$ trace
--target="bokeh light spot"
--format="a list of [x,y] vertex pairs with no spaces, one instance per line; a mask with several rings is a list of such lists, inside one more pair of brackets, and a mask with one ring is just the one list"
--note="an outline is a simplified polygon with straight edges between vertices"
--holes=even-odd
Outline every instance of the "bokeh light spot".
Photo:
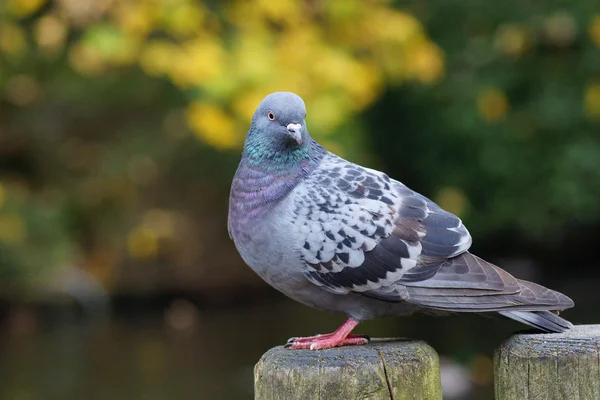
[[5,200],[5,189],[3,184],[1,182],[0,185],[0,207],[1,209],[4,204]]
[[0,51],[7,56],[14,57],[20,56],[25,50],[27,46],[27,42],[25,32],[16,24],[3,22],[0,28]]
[[40,18],[36,24],[34,30],[35,39],[39,47],[47,51],[56,52],[62,48],[65,42],[67,34],[67,26],[61,19],[53,15],[48,15]]
[[437,194],[435,198],[436,203],[442,208],[447,211],[460,216],[464,215],[468,210],[469,206],[469,202],[467,197],[465,193],[461,189],[454,187],[443,187]]
[[9,10],[13,12],[16,15],[20,17],[24,17],[36,12],[39,8],[45,4],[47,0],[9,0]]
[[4,242],[13,245],[23,242],[27,234],[27,228],[25,222],[19,214],[12,212],[10,213],[6,213],[0,214],[0,242]]
[[589,26],[588,31],[590,37],[593,42],[596,46],[600,47],[600,15],[595,15],[592,19]]
[[14,75],[7,83],[5,87],[5,97],[14,104],[22,107],[30,105],[40,97],[41,93],[41,88],[34,78],[28,75]]
[[496,122],[503,118],[506,114],[509,108],[508,100],[503,92],[496,88],[489,88],[480,92],[477,97],[477,108],[480,116],[486,121],[491,123]]
[[129,233],[127,241],[127,247],[130,255],[137,259],[145,259],[153,257],[157,254],[159,245],[159,238],[155,231],[146,226],[138,226]]
[[528,34],[522,27],[511,24],[507,24],[502,26],[497,30],[494,41],[494,45],[497,50],[498,51],[506,55],[513,57],[517,57],[523,54],[527,49],[529,45],[529,39]]
[[588,85],[585,89],[584,96],[584,107],[587,114],[591,117],[596,118],[600,118],[600,83],[593,83]]

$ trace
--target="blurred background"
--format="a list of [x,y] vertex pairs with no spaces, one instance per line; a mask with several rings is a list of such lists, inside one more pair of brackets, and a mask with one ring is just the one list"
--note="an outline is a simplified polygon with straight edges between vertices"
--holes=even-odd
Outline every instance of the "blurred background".
[[[323,1],[74,0],[1,0],[0,5],[0,398],[10,400],[59,399],[252,399],[252,368],[263,352],[293,336],[333,331],[344,318],[299,306],[266,285],[243,264],[226,232],[228,190],[252,113],[262,98],[273,90],[292,90],[307,101],[309,131],[328,149],[351,160],[382,170],[462,217],[474,237],[473,251],[524,279],[532,279],[572,296],[578,306],[563,315],[576,323],[598,323],[600,260],[597,246],[600,231],[600,4],[597,0],[553,1],[414,0],[405,2],[378,0]],[[366,322],[357,330],[375,336],[402,336],[424,339],[437,349],[442,358],[445,399],[489,399],[492,395],[492,353],[503,339],[524,327],[511,321],[460,315],[438,319],[424,316]]]

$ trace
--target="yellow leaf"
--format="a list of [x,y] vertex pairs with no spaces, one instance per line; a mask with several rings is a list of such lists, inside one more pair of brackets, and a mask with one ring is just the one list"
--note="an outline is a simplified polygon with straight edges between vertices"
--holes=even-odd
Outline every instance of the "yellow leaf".
[[261,90],[252,90],[241,93],[235,96],[232,106],[236,114],[240,116],[248,123],[250,122],[254,112],[257,107],[267,93]]
[[301,2],[293,0],[280,0],[276,1],[268,0],[258,0],[254,2],[254,7],[256,7],[260,13],[270,19],[287,25],[292,24],[297,24],[301,21],[304,22],[303,14],[300,7]]
[[442,50],[436,45],[428,41],[419,41],[418,45],[412,47],[411,50],[407,56],[408,70],[412,77],[424,83],[429,84],[435,83],[437,81],[443,76],[444,70],[444,59]]
[[372,25],[370,29],[379,39],[388,40],[398,43],[405,43],[416,36],[420,36],[421,32],[421,25],[416,18],[409,14],[387,8],[382,8],[374,12],[370,13]]
[[320,133],[327,134],[332,132],[344,122],[348,116],[349,110],[348,102],[345,96],[338,93],[324,94],[315,98],[310,105],[310,122],[311,126],[315,126]]
[[202,26],[204,22],[206,12],[202,7],[200,3],[192,3],[190,4],[177,4],[169,5],[162,10],[162,22],[168,32],[176,37],[185,37],[190,36],[201,31]]
[[[322,32],[316,27],[312,26],[308,26],[304,28],[292,30],[285,34],[280,36],[275,51],[276,65],[282,68],[289,69],[296,69],[303,68],[313,62],[313,56],[323,44]],[[266,41],[262,41],[259,46],[268,46]]]
[[40,7],[46,3],[46,0],[9,0],[9,9],[16,15],[20,17],[24,17],[30,15],[40,9]]
[[382,75],[379,69],[370,64],[362,64],[357,62],[352,65],[348,78],[345,81],[345,88],[349,94],[349,101],[355,110],[361,110],[371,104],[381,92],[382,88]]
[[139,61],[141,67],[147,75],[156,76],[166,74],[171,67],[173,60],[178,49],[173,43],[159,40],[153,40],[148,42],[142,49]]
[[242,136],[245,132],[240,132],[236,131],[236,126],[230,115],[221,108],[215,105],[197,102],[188,105],[187,114],[188,121],[196,136],[210,145],[221,149],[236,148],[241,142]]
[[351,0],[344,1],[326,1],[321,4],[323,8],[328,17],[337,20],[353,20],[357,18],[362,10],[360,6],[361,1]]
[[342,84],[348,77],[351,68],[351,61],[348,55],[338,49],[328,48],[323,48],[321,52],[315,55],[316,57],[312,65],[312,71],[321,82],[326,85],[331,83]]
[[157,12],[155,5],[153,3],[144,1],[121,1],[116,3],[116,7],[113,7],[113,13],[119,27],[125,32],[133,34],[140,37],[145,36],[151,31],[156,22]]
[[239,75],[242,79],[254,83],[262,83],[266,82],[272,78],[274,67],[273,59],[274,57],[271,40],[260,34],[256,35],[246,35],[238,39],[240,39],[233,51],[232,58],[235,62],[235,73]]
[[204,37],[185,42],[179,51],[174,54],[174,58],[171,62],[171,66],[169,71],[169,75],[175,83],[184,88],[202,84],[218,76],[224,70],[225,56],[224,51],[218,38],[205,37]]

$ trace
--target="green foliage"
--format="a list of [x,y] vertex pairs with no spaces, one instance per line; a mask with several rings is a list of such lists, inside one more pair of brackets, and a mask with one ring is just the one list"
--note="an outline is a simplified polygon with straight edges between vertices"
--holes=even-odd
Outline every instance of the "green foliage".
[[[527,4],[511,1],[491,7],[484,2],[458,0],[414,5],[415,14],[425,21],[429,32],[446,53],[446,77],[438,86],[405,88],[381,101],[373,112],[373,122],[378,130],[388,129],[389,123],[382,120],[384,112],[399,115],[397,135],[378,137],[376,149],[407,183],[412,182],[447,207],[459,212],[465,217],[471,230],[480,235],[509,230],[541,242],[553,243],[571,231],[567,227],[597,224],[600,217],[600,136],[600,97],[597,93],[600,80],[600,7],[594,2]],[[468,201],[461,201],[461,196],[447,197],[448,187],[458,190]],[[394,149],[410,149],[409,154],[405,151],[394,153]]]
[[600,223],[600,171],[600,8],[595,1],[527,3],[512,1],[491,5],[482,1],[416,1],[395,6],[385,1],[305,2],[300,1],[206,2],[187,0],[75,1],[11,0],[0,6],[0,290],[16,291],[44,280],[63,264],[76,263],[112,290],[148,290],[158,286],[196,287],[239,283],[249,277],[230,266],[240,262],[227,238],[225,218],[228,188],[249,118],[262,96],[273,90],[295,90],[307,100],[309,129],[327,148],[353,160],[381,168],[463,217],[478,240],[507,229],[541,243],[550,243],[584,226]]

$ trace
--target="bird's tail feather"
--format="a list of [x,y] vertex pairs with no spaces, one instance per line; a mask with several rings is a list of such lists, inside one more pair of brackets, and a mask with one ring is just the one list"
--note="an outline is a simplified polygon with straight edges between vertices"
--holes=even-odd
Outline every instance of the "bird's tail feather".
[[499,311],[498,313],[504,316],[528,325],[546,332],[564,332],[570,330],[573,326],[570,322],[549,311]]
[[546,331],[561,332],[569,329],[572,325],[567,321],[555,315],[550,311],[558,311],[573,307],[573,301],[561,293],[532,282],[517,279],[498,267],[467,252],[445,262],[434,277],[421,281],[402,282],[406,292],[405,300],[424,308],[450,312],[498,312],[502,315]]
[[409,302],[422,306],[441,310],[461,312],[514,311],[547,311],[563,310],[573,306],[572,300],[563,294],[528,281],[517,280],[519,289],[514,293],[508,293],[494,290],[450,289],[407,287],[410,298]]

